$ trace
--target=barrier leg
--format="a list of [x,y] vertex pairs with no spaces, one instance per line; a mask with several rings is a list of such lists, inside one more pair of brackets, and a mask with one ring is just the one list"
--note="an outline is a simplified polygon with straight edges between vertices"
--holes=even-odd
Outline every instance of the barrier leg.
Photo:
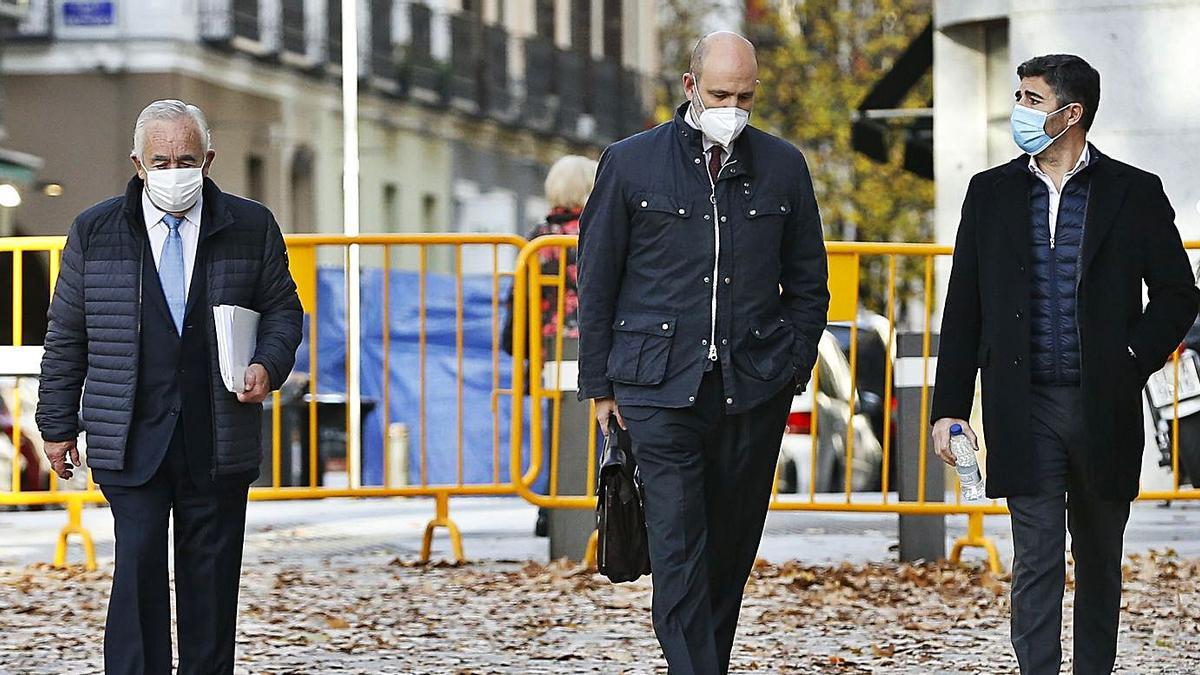
[[70,497],[66,502],[68,517],[68,523],[59,532],[54,562],[55,567],[66,567],[70,534],[78,534],[82,541],[85,557],[85,570],[94,571],[97,567],[93,538],[88,530],[82,526],[82,497]]
[[593,530],[587,542],[584,554],[583,563],[587,568],[592,569],[597,568],[598,537],[599,535],[598,530]]
[[960,555],[964,547],[982,548],[987,552],[989,567],[993,573],[1000,574],[1003,570],[996,547],[992,541],[984,535],[982,512],[971,512],[968,517],[968,534],[956,540],[950,553],[949,560],[956,564],[960,562]]
[[428,523],[425,529],[421,553],[419,561],[423,563],[429,562],[431,555],[431,549],[434,530],[439,527],[445,527],[449,533],[454,557],[456,562],[465,564],[466,560],[463,551],[461,533],[457,525],[449,516],[448,506],[449,494],[439,492],[436,496],[436,511],[435,518]]

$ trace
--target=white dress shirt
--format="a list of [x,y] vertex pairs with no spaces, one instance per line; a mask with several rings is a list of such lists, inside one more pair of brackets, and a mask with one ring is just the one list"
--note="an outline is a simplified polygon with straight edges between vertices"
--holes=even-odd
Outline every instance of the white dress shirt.
[[[202,195],[185,214],[179,228],[183,246],[185,293],[184,297],[186,302],[190,287],[198,245],[203,205]],[[169,228],[163,220],[165,212],[154,205],[143,188],[142,197],[142,207],[156,269],[160,269],[160,263],[164,246],[169,233]]]
[[1068,181],[1080,171],[1087,166],[1090,160],[1090,152],[1086,143],[1074,167],[1064,175],[1061,188],[1055,186],[1053,179],[1038,167],[1036,158],[1031,156],[1029,162],[1029,170],[1047,186],[1049,197],[1049,218],[1050,244],[1051,248],[1055,248],[1056,229],[1062,190],[1066,187]]
[[[707,164],[711,159],[711,150],[716,144],[705,135],[699,125],[694,121],[692,113],[691,104],[689,104],[689,111],[684,115],[686,123],[697,131],[701,131],[703,148],[706,163],[705,168],[707,171]],[[722,166],[729,161],[729,153],[722,149],[723,153],[722,162]]]

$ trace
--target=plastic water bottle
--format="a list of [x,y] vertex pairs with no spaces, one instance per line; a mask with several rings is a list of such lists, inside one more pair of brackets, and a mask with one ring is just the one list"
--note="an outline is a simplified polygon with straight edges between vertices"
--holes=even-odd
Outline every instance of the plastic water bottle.
[[965,434],[961,425],[955,423],[951,428],[950,449],[956,461],[956,468],[961,485],[963,498],[970,501],[981,499],[985,496],[985,489],[984,480],[979,469],[973,444]]

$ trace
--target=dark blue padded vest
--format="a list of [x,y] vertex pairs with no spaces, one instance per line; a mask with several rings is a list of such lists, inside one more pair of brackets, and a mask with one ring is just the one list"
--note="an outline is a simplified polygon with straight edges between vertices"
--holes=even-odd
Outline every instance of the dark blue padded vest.
[[1049,190],[1040,178],[1030,173],[1030,218],[1032,255],[1030,320],[1031,324],[1031,379],[1034,384],[1067,386],[1080,384],[1080,341],[1076,317],[1076,295],[1079,276],[1079,267],[1090,184],[1090,168],[1086,167],[1066,182],[1061,195],[1053,247],[1049,227]]

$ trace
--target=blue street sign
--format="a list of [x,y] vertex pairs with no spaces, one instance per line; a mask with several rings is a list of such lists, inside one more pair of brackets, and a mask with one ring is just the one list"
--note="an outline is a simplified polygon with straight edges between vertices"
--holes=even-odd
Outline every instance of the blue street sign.
[[63,14],[64,24],[70,26],[109,26],[115,24],[115,1],[69,1],[63,3]]

